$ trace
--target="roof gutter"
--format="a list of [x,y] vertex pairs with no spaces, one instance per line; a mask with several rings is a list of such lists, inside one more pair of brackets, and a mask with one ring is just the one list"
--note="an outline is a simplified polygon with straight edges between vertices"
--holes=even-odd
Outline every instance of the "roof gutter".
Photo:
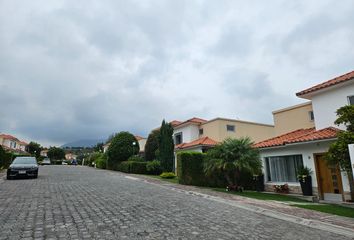
[[310,141],[300,142],[290,143],[283,145],[282,145],[271,147],[258,148],[260,151],[265,150],[273,149],[284,148],[290,146],[302,145],[312,143],[318,143],[332,141],[336,140],[338,138],[327,138],[329,139],[325,139]]

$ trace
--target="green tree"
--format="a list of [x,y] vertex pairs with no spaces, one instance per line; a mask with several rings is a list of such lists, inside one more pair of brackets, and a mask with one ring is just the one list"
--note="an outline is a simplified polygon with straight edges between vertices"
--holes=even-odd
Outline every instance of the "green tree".
[[170,172],[173,170],[174,160],[174,151],[173,132],[173,128],[170,123],[166,123],[164,119],[163,121],[160,130],[159,138],[159,142],[158,147],[159,145],[158,152],[158,160],[159,160],[161,164],[162,170],[166,172]]
[[48,157],[53,160],[60,160],[65,158],[65,151],[61,148],[54,147],[50,147],[47,154]]
[[330,145],[328,153],[326,155],[326,160],[329,165],[339,165],[341,170],[345,171],[349,182],[351,194],[351,199],[354,200],[354,183],[350,157],[349,153],[349,149],[348,145],[354,143],[354,105],[348,105],[338,109],[336,113],[338,118],[336,119],[335,124],[339,125],[343,124],[346,127],[346,131],[340,131],[337,135],[337,140]]
[[34,157],[39,158],[41,150],[42,150],[42,148],[40,144],[32,141],[27,145],[27,150],[29,154],[36,156]]
[[145,155],[145,161],[152,161],[156,159],[156,151],[158,150],[159,146],[159,138],[160,130],[153,130],[149,135],[146,142],[144,151]]
[[110,169],[116,169],[120,162],[128,160],[130,156],[136,155],[139,151],[139,145],[135,137],[135,136],[128,132],[120,132],[114,136],[108,149],[107,154],[108,159],[107,160],[107,168]]
[[97,143],[94,147],[94,151],[99,152],[103,152],[103,147],[104,143],[100,142],[102,143]]
[[244,137],[246,138],[234,139],[229,138],[225,140],[214,148],[208,151],[205,165],[204,170],[207,175],[211,175],[217,172],[221,172],[223,174],[229,185],[239,185],[241,176],[241,172],[248,172],[252,174],[260,174],[262,166],[258,149],[252,147],[253,143],[248,137]]

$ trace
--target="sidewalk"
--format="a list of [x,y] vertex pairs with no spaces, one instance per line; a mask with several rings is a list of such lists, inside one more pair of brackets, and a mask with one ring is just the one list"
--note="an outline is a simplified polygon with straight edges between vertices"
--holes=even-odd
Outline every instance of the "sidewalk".
[[267,200],[268,201],[249,198],[227,193],[219,192],[206,188],[169,183],[158,179],[151,178],[147,176],[131,174],[125,174],[128,176],[133,177],[152,184],[157,184],[172,190],[179,191],[218,201],[261,214],[296,223],[319,229],[321,229],[349,236],[354,238],[354,219],[320,212],[296,207],[290,206],[294,202],[283,202]]

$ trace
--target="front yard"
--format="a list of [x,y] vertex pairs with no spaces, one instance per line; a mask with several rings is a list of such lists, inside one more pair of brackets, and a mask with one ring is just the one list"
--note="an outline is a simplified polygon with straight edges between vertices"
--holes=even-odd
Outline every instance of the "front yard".
[[[223,188],[207,188],[214,191],[237,195],[243,197],[245,197],[259,200],[284,202],[285,203],[290,204],[290,206],[307,209],[330,214],[352,218],[354,218],[354,208],[350,207],[343,206],[335,204],[322,204],[314,203],[292,196],[284,194],[271,193],[250,191],[237,192],[233,191],[227,191]],[[168,179],[161,178],[160,176],[146,175],[145,176],[155,179],[175,184],[178,184],[178,178]]]

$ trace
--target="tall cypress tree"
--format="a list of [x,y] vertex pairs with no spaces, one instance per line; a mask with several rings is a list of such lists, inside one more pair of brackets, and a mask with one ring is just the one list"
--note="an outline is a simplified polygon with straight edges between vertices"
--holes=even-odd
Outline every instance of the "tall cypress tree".
[[161,164],[163,171],[170,172],[173,170],[174,152],[173,131],[173,129],[170,123],[166,123],[163,119],[162,124],[160,129],[159,140],[159,153],[158,158]]

